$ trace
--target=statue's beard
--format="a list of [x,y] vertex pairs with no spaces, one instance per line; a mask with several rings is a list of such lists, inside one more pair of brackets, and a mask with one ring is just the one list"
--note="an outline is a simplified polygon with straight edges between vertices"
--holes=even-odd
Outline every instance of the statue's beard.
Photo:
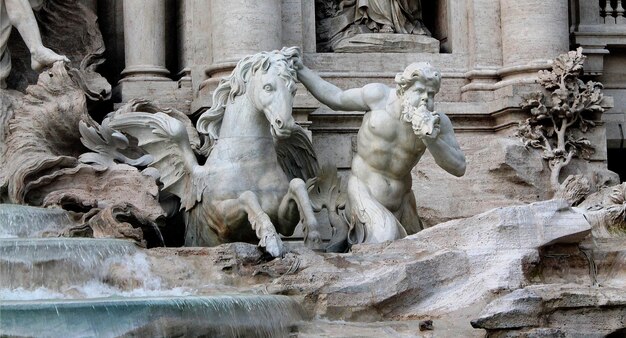
[[414,106],[409,102],[416,100],[410,100],[406,98],[402,102],[402,110],[400,116],[401,120],[405,122],[410,123],[416,135],[421,137],[433,134],[439,123],[439,117],[434,115],[425,105]]
[[401,105],[402,105],[402,109],[400,117],[402,121],[406,122],[411,123],[415,114],[418,113],[419,106],[417,107],[411,104],[409,98],[404,98]]

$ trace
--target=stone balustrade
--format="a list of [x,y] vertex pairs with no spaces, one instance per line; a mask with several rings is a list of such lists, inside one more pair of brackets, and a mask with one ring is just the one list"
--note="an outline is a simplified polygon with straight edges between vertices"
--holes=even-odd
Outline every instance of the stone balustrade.
[[616,25],[614,24],[622,25],[626,25],[626,19],[624,6],[626,5],[626,1],[622,0],[599,0],[599,9],[600,16],[603,20],[605,25]]
[[569,1],[572,7],[573,21],[571,33],[574,35],[574,43],[584,48],[584,53],[588,58],[585,64],[585,74],[600,76],[604,71],[604,58],[609,52],[611,48],[626,45],[626,0],[581,0],[579,1]]

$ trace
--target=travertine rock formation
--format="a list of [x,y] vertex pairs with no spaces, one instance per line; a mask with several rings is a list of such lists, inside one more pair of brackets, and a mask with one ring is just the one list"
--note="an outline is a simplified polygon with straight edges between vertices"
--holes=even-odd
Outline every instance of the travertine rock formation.
[[[462,336],[484,336],[484,331],[471,329],[470,321],[480,318],[483,308],[490,302],[531,285],[578,283],[581,292],[592,298],[604,293],[603,288],[593,287],[592,276],[588,273],[590,264],[578,244],[590,234],[591,228],[583,214],[574,211],[566,201],[554,200],[527,205],[494,209],[477,216],[438,225],[402,240],[372,245],[356,245],[350,254],[320,254],[301,247],[293,250],[281,259],[266,262],[251,245],[235,244],[203,249],[158,249],[150,251],[153,270],[169,287],[182,286],[194,288],[201,293],[216,289],[224,291],[265,292],[290,295],[301,300],[307,308],[322,319],[347,321],[343,329],[348,330],[354,325],[356,332],[377,332],[384,327],[395,330],[400,334],[417,333],[418,321],[433,320],[434,337],[453,333]],[[620,257],[607,255],[597,261],[605,285],[615,286],[621,275],[609,275],[609,268],[619,264]],[[552,298],[569,292],[567,287],[537,287],[535,289],[548,289]],[[555,264],[554,257],[568,255],[567,264]],[[545,311],[540,303],[532,303],[528,311]],[[583,303],[579,306],[594,308],[594,302]],[[330,324],[326,329],[330,331],[342,329]],[[607,296],[613,294],[615,289],[606,289]],[[591,328],[587,332],[605,332]],[[370,329],[363,327],[365,321]]]
[[[110,87],[104,79],[88,67],[82,70],[69,68],[62,62],[58,62],[49,70],[42,73],[37,84],[28,87],[25,94],[15,91],[0,91],[1,100],[0,119],[3,123],[0,129],[2,155],[0,159],[0,191],[5,202],[43,206],[59,206],[77,213],[76,217],[80,220],[79,227],[90,226],[96,237],[130,238],[142,243],[144,238],[142,231],[133,228],[142,227],[156,239],[156,244],[162,244],[156,222],[164,213],[158,202],[158,192],[155,179],[142,174],[132,167],[119,165],[105,172],[105,167],[79,163],[78,157],[87,150],[80,142],[79,124],[95,125],[87,110],[87,100],[105,97],[110,93]],[[84,230],[74,231],[68,228],[64,235],[85,234]]]
[[626,295],[622,288],[582,286],[574,284],[555,284],[551,285],[536,285],[517,290],[489,304],[477,319],[471,322],[474,327],[486,329],[488,337],[498,338],[506,337],[623,337],[626,333],[625,325],[623,319],[626,314]]

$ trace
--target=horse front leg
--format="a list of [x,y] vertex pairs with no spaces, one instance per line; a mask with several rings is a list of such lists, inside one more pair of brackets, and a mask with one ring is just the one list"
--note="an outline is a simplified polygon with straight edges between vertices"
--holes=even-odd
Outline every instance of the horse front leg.
[[303,220],[304,241],[307,246],[313,249],[322,249],[322,241],[318,223],[315,217],[311,202],[307,191],[305,182],[299,178],[295,178],[290,181],[288,191],[282,200],[278,212],[279,225],[281,233],[287,235],[291,234],[299,221]]
[[233,223],[238,223],[237,219],[245,213],[251,226],[259,240],[259,246],[264,248],[264,250],[274,257],[282,257],[284,254],[284,246],[269,216],[263,210],[256,194],[250,191],[245,191],[236,199],[221,201],[217,206],[224,217],[224,223],[231,227]]

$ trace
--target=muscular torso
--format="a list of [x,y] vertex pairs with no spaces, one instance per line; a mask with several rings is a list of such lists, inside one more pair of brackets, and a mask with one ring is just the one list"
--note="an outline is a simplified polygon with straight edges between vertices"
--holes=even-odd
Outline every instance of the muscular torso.
[[373,197],[380,202],[388,209],[393,212],[400,208],[405,194],[410,191],[412,182],[410,171],[417,163],[425,151],[426,145],[416,137],[410,124],[402,121],[397,117],[384,110],[372,110],[365,115],[360,129],[357,136],[357,152],[352,163],[352,175],[356,177],[367,186]]

